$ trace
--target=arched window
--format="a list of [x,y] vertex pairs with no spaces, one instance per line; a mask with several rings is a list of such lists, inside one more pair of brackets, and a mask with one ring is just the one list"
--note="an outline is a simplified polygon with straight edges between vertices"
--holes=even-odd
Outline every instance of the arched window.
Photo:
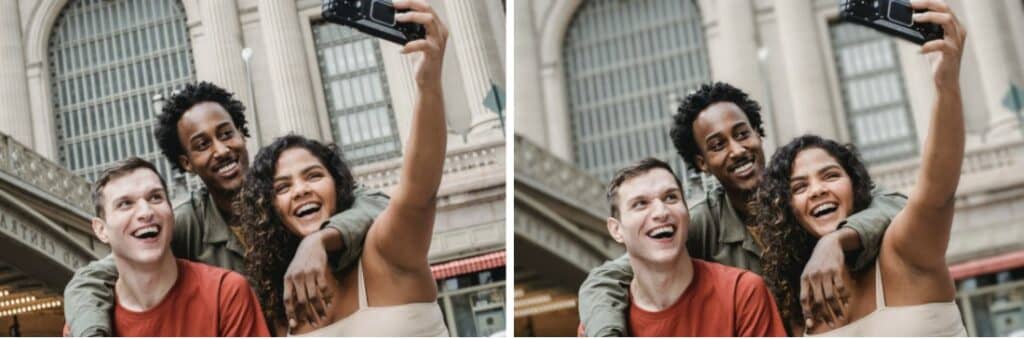
[[343,26],[319,21],[312,26],[321,78],[332,131],[335,143],[341,146],[346,159],[350,164],[355,165],[394,158],[401,154],[401,148],[395,115],[392,105],[378,39]]
[[836,61],[848,128],[852,139],[867,163],[879,163],[888,161],[906,159],[917,154],[917,142],[908,100],[903,87],[904,82],[894,39],[874,30],[848,23],[833,23],[830,27],[831,40]]
[[70,0],[60,14],[49,38],[48,57],[60,163],[91,182],[112,163],[130,156],[137,156],[154,162],[164,178],[173,178],[170,165],[161,154],[153,134],[156,114],[152,100],[155,94],[167,95],[195,78],[184,9],[179,1],[171,0],[130,1],[126,0]]
[[653,156],[670,162],[680,175],[685,177],[681,158],[677,154],[668,135],[678,99],[711,79],[699,11],[694,1],[646,1],[592,0],[581,5],[567,31],[563,48],[563,61],[568,89],[573,141],[576,165],[603,180],[609,180],[616,170],[644,157]]

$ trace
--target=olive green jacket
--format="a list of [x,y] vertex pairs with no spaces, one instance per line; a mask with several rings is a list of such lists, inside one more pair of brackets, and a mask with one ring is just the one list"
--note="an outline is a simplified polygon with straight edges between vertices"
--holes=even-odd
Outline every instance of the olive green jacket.
[[[749,270],[760,275],[762,271],[760,261],[761,249],[733,208],[723,189],[719,188],[707,193],[704,199],[689,208],[690,218],[687,245],[688,252],[691,257]],[[588,336],[627,336],[626,316],[629,305],[627,293],[633,274],[627,254],[592,269],[579,291],[579,309],[580,319]],[[859,270],[872,264],[877,256],[882,237],[890,222],[906,204],[906,197],[901,194],[877,189],[872,192],[873,198],[869,207],[847,218],[840,226],[852,228],[860,237],[862,249],[848,256],[847,264],[854,270]]]
[[[174,208],[174,227],[171,247],[175,257],[233,270],[245,275],[245,249],[241,242],[231,231],[207,191],[202,189],[191,193],[187,200],[177,203]],[[108,256],[79,269],[65,288],[64,295],[64,308],[66,321],[72,336],[112,336],[111,320],[117,271],[112,256]],[[374,219],[381,213],[388,203],[388,197],[379,191],[360,187],[353,192],[356,198],[351,208],[331,217],[324,227],[332,227],[340,231],[343,242],[343,249],[330,258],[332,269],[337,272],[356,262],[362,252],[364,239]]]

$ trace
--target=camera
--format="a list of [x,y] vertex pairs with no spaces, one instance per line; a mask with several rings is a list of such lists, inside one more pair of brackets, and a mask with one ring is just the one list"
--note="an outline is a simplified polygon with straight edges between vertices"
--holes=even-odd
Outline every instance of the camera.
[[869,27],[880,31],[912,42],[921,45],[929,41],[943,38],[944,32],[938,24],[913,22],[913,16],[915,12],[908,0],[841,0],[839,7],[841,20]]
[[322,0],[322,16],[326,21],[351,27],[370,35],[402,45],[412,41],[425,38],[426,34],[425,29],[422,25],[413,23],[400,23],[395,20],[396,10],[390,0]]

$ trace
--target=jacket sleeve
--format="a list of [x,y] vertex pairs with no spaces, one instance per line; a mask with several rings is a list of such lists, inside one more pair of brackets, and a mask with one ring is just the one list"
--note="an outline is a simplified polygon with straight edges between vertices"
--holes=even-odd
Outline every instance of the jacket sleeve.
[[330,227],[338,230],[342,238],[342,249],[330,259],[335,272],[341,271],[356,262],[363,252],[363,243],[370,227],[377,216],[382,212],[389,202],[389,197],[378,190],[358,186],[354,191],[355,200],[350,208],[331,217],[324,227]]
[[872,202],[867,208],[848,217],[841,226],[851,228],[859,235],[862,245],[860,250],[847,257],[847,263],[853,271],[858,271],[871,265],[875,260],[879,252],[882,238],[891,221],[906,206],[907,197],[897,192],[889,192],[876,188],[872,193]]
[[579,293],[579,304],[580,320],[586,336],[628,336],[627,322],[628,302],[628,288],[633,277],[632,269],[629,263],[628,255],[624,255],[616,259],[605,263],[591,271],[581,287]]
[[113,310],[114,288],[118,275],[112,255],[108,256],[100,260],[92,262],[88,265],[77,270],[75,274],[64,290],[64,313],[71,336],[113,336],[111,315]]

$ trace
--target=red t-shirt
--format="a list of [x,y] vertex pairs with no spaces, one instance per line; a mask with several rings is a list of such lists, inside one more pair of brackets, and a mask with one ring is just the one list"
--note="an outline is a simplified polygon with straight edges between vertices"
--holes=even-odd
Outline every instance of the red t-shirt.
[[146,337],[164,336],[187,337],[200,336],[204,337],[227,336],[238,337],[269,336],[269,332],[257,299],[246,279],[235,272],[203,264],[177,259],[178,279],[163,300],[151,309],[143,312],[133,312],[122,307],[115,301],[114,320],[114,336]]
[[667,336],[686,337],[709,336],[725,337],[748,336],[764,337],[769,336],[787,336],[774,300],[761,277],[752,272],[719,264],[693,259],[694,279],[677,301],[667,309],[657,312],[650,312],[640,309],[631,301],[629,315],[629,331],[632,336]]

